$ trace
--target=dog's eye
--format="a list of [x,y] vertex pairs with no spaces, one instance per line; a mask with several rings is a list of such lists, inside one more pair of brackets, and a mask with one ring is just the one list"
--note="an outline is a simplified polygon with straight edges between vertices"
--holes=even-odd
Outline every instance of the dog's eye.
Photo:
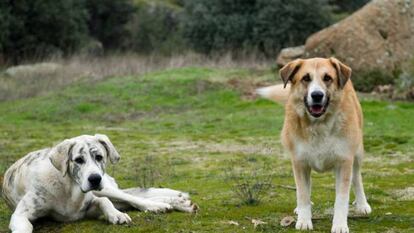
[[326,74],[323,79],[324,82],[328,82],[332,81],[332,77],[327,74]]
[[75,162],[79,164],[83,164],[85,162],[83,158],[79,157],[75,159]]
[[307,75],[303,76],[302,81],[305,82],[310,82],[311,80],[310,75],[309,74],[305,74]]
[[103,157],[100,155],[96,155],[95,157],[96,161],[98,161],[99,162],[103,160]]

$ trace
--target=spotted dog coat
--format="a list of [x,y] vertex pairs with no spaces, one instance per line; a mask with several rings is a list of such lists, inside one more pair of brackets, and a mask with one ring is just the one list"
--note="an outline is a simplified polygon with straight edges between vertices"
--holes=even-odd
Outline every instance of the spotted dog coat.
[[57,221],[73,221],[88,217],[98,217],[102,213],[108,222],[115,224],[127,224],[131,222],[131,218],[125,213],[119,211],[134,208],[144,211],[162,212],[172,209],[188,212],[194,212],[198,207],[190,201],[188,193],[167,189],[142,189],[136,188],[121,190],[112,177],[105,173],[105,169],[107,162],[115,163],[121,158],[107,136],[98,134],[94,136],[85,135],[65,140],[54,147],[32,152],[14,163],[5,173],[3,183],[3,196],[8,206],[14,210],[9,227],[13,233],[27,233],[33,230],[32,222],[41,217],[50,217]]

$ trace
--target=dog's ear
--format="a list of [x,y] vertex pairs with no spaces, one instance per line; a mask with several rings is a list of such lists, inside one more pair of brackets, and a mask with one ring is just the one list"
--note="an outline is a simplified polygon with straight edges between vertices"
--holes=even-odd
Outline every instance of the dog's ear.
[[67,172],[68,166],[68,162],[71,156],[72,150],[75,144],[76,144],[75,140],[67,139],[65,140],[54,147],[53,147],[49,153],[50,154],[49,158],[54,167],[58,170],[65,176]]
[[107,136],[102,134],[95,134],[96,139],[97,137],[98,142],[102,144],[106,151],[107,155],[109,158],[112,164],[114,164],[118,162],[120,158],[120,156],[111,142]]
[[290,80],[291,82],[294,76],[302,65],[303,61],[302,59],[297,59],[288,63],[280,69],[279,74],[279,75],[282,79],[284,83],[284,87],[285,89],[287,85]]
[[332,56],[329,60],[336,70],[338,79],[338,84],[341,89],[344,87],[347,82],[351,77],[352,73],[352,69],[346,65],[341,62],[337,59],[333,57]]

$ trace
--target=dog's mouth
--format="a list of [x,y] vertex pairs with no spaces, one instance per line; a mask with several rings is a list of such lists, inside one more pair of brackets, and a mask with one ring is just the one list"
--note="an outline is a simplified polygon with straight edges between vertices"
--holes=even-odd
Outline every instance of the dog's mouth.
[[330,100],[328,97],[326,102],[324,103],[326,104],[318,104],[320,103],[309,105],[307,101],[307,100],[306,96],[304,99],[305,105],[310,115],[316,118],[318,118],[322,116],[326,111],[329,105]]
[[101,191],[103,189],[102,185],[100,185],[96,187],[90,187],[89,189],[85,190],[81,188],[79,189],[81,189],[82,193],[86,193],[92,191]]

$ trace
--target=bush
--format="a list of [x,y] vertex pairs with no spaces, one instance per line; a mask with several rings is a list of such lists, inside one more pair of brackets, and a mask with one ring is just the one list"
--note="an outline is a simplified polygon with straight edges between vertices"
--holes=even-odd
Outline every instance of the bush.
[[341,0],[329,0],[329,3],[334,6],[335,6],[335,11],[338,12],[352,12],[360,8],[370,1],[371,0],[349,0],[345,1]]
[[357,78],[352,80],[354,86],[356,90],[363,92],[370,92],[374,90],[374,88],[380,85],[394,84],[395,76],[399,75],[397,74],[389,74],[383,71],[379,70],[371,70],[369,71],[365,71],[360,73]]
[[[242,162],[248,166],[240,167],[230,167],[226,169],[225,176],[225,180],[231,187],[231,189],[235,196],[240,200],[242,204],[251,205],[255,205],[259,203],[266,194],[272,187],[272,183],[273,175],[271,172],[271,168],[267,165],[259,163],[255,160],[248,160]],[[234,161],[234,164],[239,164],[239,161]]]
[[179,6],[160,2],[160,3],[142,2],[137,5],[137,11],[128,25],[129,38],[124,45],[124,48],[132,49],[134,51],[142,53],[148,53],[155,52],[168,55],[180,51],[186,47],[182,35],[181,20],[182,10]]
[[130,0],[87,0],[86,5],[89,15],[88,26],[90,35],[96,39],[100,41],[105,49],[115,49],[119,48],[122,44],[124,39],[128,36],[128,32],[125,25],[129,22],[135,10],[135,6],[133,4]]
[[[41,58],[53,54],[70,54],[80,47],[82,42],[87,36],[87,32],[86,21],[88,17],[83,0],[45,0],[41,1],[23,0],[19,1],[12,1],[2,4],[2,13],[0,17],[5,17],[9,18],[7,23],[2,22],[1,26],[6,28],[7,33],[2,35],[2,50],[6,57],[14,63],[26,58],[40,57]],[[9,17],[4,15],[4,11],[9,12]]]
[[185,7],[186,17],[184,21],[184,35],[195,50],[205,53],[210,53],[214,51],[220,51],[252,49],[256,49],[268,55],[273,56],[283,47],[303,44],[307,36],[316,31],[326,26],[331,22],[330,13],[328,6],[324,0],[311,1],[303,0],[257,0],[253,1],[233,0],[194,0],[186,2]]
[[11,19],[10,11],[10,7],[8,5],[5,1],[1,1],[3,2],[0,2],[0,33],[0,51],[2,51],[4,47],[7,42],[7,39],[9,35],[10,31],[10,26],[9,26]]
[[329,9],[325,1],[291,0],[256,0],[257,13],[254,31],[254,43],[258,45],[260,51],[272,56],[279,52],[280,49],[304,44],[307,37],[313,33],[329,25],[331,21],[331,17]]

